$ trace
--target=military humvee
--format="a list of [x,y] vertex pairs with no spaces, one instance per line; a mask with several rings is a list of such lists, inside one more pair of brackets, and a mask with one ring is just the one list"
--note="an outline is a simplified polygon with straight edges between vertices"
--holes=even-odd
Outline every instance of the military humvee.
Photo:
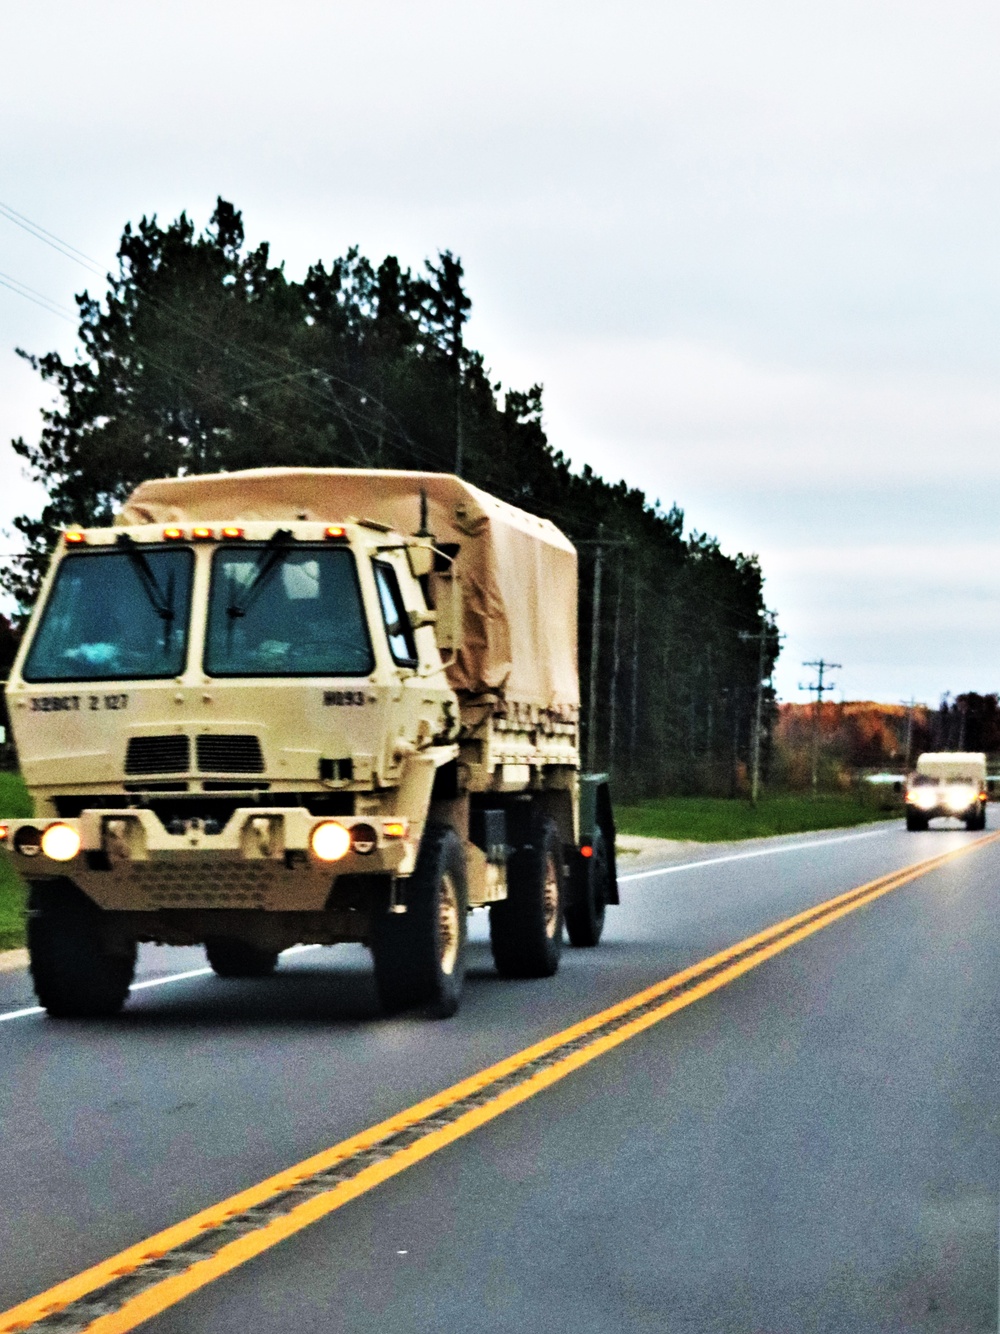
[[612,808],[604,777],[580,775],[576,553],[557,528],[446,474],[336,469],[262,469],[151,481],[137,487],[110,529],[73,528],[62,534],[6,690],[23,775],[35,802],[36,818],[0,824],[0,840],[30,888],[27,942],[38,999],[53,1016],[98,1016],[118,1011],[129,992],[139,942],[204,946],[215,973],[226,978],[271,974],[281,951],[297,943],[363,942],[372,950],[377,991],[387,1011],[420,1005],[441,1016],[455,1012],[463,984],[467,911],[487,907],[494,964],[504,976],[539,977],[557,971],[564,925],[573,945],[597,945],[607,905],[618,901]]

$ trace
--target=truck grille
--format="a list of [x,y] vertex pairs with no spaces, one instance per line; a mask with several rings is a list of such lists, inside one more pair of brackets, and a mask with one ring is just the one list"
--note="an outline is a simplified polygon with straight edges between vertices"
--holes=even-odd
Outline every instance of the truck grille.
[[129,740],[125,762],[125,774],[183,773],[188,771],[190,763],[189,738],[182,734],[164,736],[133,737]]
[[196,738],[198,766],[202,772],[241,773],[262,773],[265,768],[259,738],[252,735],[203,734]]

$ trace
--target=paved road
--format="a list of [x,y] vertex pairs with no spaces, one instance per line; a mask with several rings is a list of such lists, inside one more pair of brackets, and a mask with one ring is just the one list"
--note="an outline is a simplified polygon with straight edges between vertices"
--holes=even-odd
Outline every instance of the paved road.
[[[1000,843],[953,861],[834,923],[154,1318],[150,1331],[444,1331],[768,1331],[996,1330],[998,1269],[1000,857]],[[250,983],[195,976],[137,992],[118,1022],[60,1025],[30,1014],[0,1023],[0,1310],[25,1299],[125,1247],[771,924],[916,860],[975,840],[960,828],[910,836],[898,825],[705,851],[702,862],[627,881],[600,951],[569,951],[552,982],[499,982],[479,930],[464,1009],[449,1023],[378,1019],[364,951],[345,947],[288,954],[274,980]],[[142,955],[143,980],[205,966],[199,951],[149,950]],[[24,975],[0,973],[0,1015],[33,1005]]]

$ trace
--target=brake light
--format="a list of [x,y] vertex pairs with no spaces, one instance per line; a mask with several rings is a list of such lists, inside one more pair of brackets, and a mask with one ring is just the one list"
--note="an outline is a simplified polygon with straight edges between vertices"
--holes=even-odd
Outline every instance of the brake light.
[[585,844],[580,847],[580,855],[584,858],[591,858],[593,855],[593,846]]

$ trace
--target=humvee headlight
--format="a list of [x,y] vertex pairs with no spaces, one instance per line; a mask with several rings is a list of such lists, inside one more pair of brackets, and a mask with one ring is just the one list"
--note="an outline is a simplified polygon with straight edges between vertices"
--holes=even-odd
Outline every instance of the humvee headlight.
[[946,802],[949,808],[954,811],[963,811],[975,801],[977,797],[976,791],[972,786],[960,785],[955,785],[948,788],[946,794]]
[[41,850],[49,859],[57,861],[70,861],[80,852],[81,842],[79,833],[69,825],[57,823],[47,827],[41,837]]
[[913,804],[922,809],[928,810],[935,806],[938,800],[937,790],[934,788],[922,787],[913,790],[907,797]]
[[334,861],[342,859],[351,848],[351,835],[346,827],[334,821],[324,821],[313,829],[310,841],[313,854],[322,861]]

